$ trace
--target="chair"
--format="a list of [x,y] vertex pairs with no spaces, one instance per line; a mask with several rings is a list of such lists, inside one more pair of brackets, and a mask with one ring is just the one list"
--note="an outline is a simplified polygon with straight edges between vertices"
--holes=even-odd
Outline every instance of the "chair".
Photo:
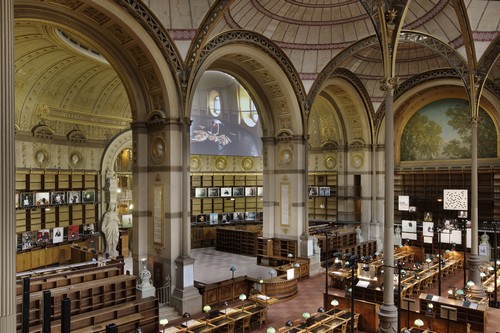
[[259,312],[257,320],[259,324],[259,329],[261,329],[262,328],[262,324],[266,321],[267,317],[267,309],[264,309]]
[[251,331],[250,322],[251,316],[245,316],[241,321],[241,327],[242,333],[246,332],[245,331],[245,328],[248,328],[249,333]]
[[234,333],[235,331],[235,326],[236,322],[234,320],[230,320],[232,321],[225,325],[220,327],[219,330],[220,332],[229,333]]
[[342,324],[342,326],[335,328],[334,331],[336,333],[345,333],[347,332],[347,328],[348,322],[346,322]]

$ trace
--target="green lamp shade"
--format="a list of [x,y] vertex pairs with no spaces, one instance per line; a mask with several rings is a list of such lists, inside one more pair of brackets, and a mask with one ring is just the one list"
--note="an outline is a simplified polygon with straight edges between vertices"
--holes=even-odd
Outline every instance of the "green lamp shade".
[[338,300],[334,299],[331,301],[331,305],[335,307],[339,305],[339,304]]
[[414,324],[418,327],[420,327],[424,325],[423,321],[420,319],[416,319],[414,322]]
[[276,333],[276,330],[272,327],[268,327],[266,331],[266,333]]
[[247,299],[247,296],[245,294],[241,294],[239,297],[240,300],[243,301]]
[[306,319],[310,318],[311,316],[309,312],[304,312],[302,315],[303,318]]
[[161,326],[163,326],[167,325],[169,321],[167,320],[169,319],[164,318],[159,321],[159,322]]
[[205,312],[207,312],[211,311],[211,307],[209,305],[205,305],[203,308],[204,313]]

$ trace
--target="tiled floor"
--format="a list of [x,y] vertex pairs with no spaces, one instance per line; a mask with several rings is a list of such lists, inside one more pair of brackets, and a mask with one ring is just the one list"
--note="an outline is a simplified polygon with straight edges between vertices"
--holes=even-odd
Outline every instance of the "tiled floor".
[[[236,266],[235,276],[245,275],[256,278],[260,277],[268,278],[269,268],[256,265],[256,258],[225,253],[216,251],[212,248],[192,249],[192,256],[195,260],[195,280],[202,282],[209,283],[225,280],[231,278],[230,266]],[[323,305],[323,294],[325,290],[325,275],[321,273],[313,277],[299,281],[299,290],[297,295],[293,299],[270,306],[266,323],[261,329],[254,329],[253,332],[263,333],[267,328],[272,326],[276,329],[285,325],[286,321],[301,318],[304,312],[314,313],[317,309]],[[487,327],[486,333],[500,332],[500,309],[491,308],[488,310]],[[446,293],[447,286],[453,285],[460,286],[463,282],[463,273],[459,271],[455,275],[447,277],[442,284],[442,294]],[[437,287],[429,291],[429,293],[437,294]],[[198,315],[193,314],[194,318]]]

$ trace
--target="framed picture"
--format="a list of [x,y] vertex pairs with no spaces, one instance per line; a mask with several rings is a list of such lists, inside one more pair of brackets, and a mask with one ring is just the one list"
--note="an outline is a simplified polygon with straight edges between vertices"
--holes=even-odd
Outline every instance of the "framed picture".
[[208,197],[212,197],[211,198],[215,197],[219,197],[219,188],[217,187],[211,187],[213,188],[208,188]]
[[230,223],[232,220],[232,213],[223,213],[222,215],[221,213],[220,221],[222,221],[222,223]]
[[424,215],[424,221],[428,222],[432,222],[432,212],[425,212]]
[[464,210],[460,210],[458,213],[458,218],[467,218],[468,216],[468,211]]
[[131,228],[132,226],[132,214],[123,214],[121,218],[121,228]]
[[263,195],[263,187],[257,187],[257,196],[262,197]]
[[232,188],[230,187],[222,187],[220,190],[220,196],[223,197],[231,197],[232,195]]
[[308,195],[311,196],[309,197],[318,196],[318,187],[314,186],[310,186],[308,189]]
[[70,241],[77,240],[79,237],[79,226],[77,225],[72,225],[68,226],[68,237],[67,235],[68,241]]
[[257,192],[256,187],[246,187],[245,190],[245,196],[256,196]]
[[67,200],[68,204],[74,204],[81,203],[81,192],[79,191],[71,191],[67,192]]
[[31,249],[33,246],[33,233],[30,231],[26,231],[22,233],[22,238],[21,242],[22,246],[22,250]]
[[233,190],[233,197],[243,197],[245,193],[245,188],[243,187],[234,187]]
[[219,214],[217,213],[210,213],[210,224],[217,224],[219,220]]
[[33,207],[34,205],[34,193],[28,192],[23,192],[22,194],[21,192],[20,207]]
[[319,190],[319,196],[330,196],[330,187],[320,187]]
[[207,222],[207,218],[206,214],[200,214],[196,215],[196,222],[199,223],[205,223]]
[[50,239],[50,230],[48,229],[41,229],[37,231],[36,236],[36,240],[37,244],[48,243]]
[[83,190],[82,193],[81,202],[84,203],[94,203],[95,201],[95,190]]
[[54,244],[58,243],[63,242],[64,238],[64,228],[62,227],[56,227],[54,228],[53,229],[53,242]]
[[58,191],[56,192],[51,192],[51,204],[54,205],[58,205],[65,204],[66,202],[66,192],[62,192]]
[[50,193],[48,192],[37,192],[35,195],[35,205],[38,206],[42,206],[49,205],[50,203]]
[[234,212],[233,215],[233,220],[236,221],[244,221],[244,216],[245,216],[243,212]]
[[207,188],[196,188],[195,191],[195,198],[206,198],[207,196]]
[[250,221],[255,221],[256,219],[256,212],[245,212],[245,220]]

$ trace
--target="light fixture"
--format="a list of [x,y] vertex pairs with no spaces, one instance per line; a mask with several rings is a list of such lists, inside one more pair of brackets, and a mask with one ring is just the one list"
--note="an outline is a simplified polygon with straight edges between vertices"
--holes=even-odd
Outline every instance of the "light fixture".
[[422,320],[418,318],[418,319],[415,320],[414,323],[418,328],[422,327],[424,324]]
[[295,268],[299,268],[300,266],[300,264],[299,263],[295,263],[294,266]]
[[434,306],[433,303],[429,302],[428,305],[428,309],[431,309],[432,310]]
[[186,312],[184,312],[182,316],[182,318],[186,319],[184,326],[187,327],[188,327],[188,319],[191,317],[190,313]]
[[165,333],[165,329],[167,324],[168,324],[168,319],[166,318],[164,318],[160,320],[159,323],[162,327],[162,329],[163,333]]
[[231,271],[232,275],[232,279],[234,279],[234,274],[236,270],[236,267],[235,266],[231,266],[229,270]]
[[310,318],[311,316],[309,312],[304,312],[302,315],[303,318],[306,319]]
[[334,308],[333,312],[334,314],[334,318],[335,316],[336,308],[339,304],[338,300],[334,299],[331,302],[331,304]]
[[326,310],[322,307],[318,308],[317,312],[320,313],[324,313],[325,311]]
[[467,283],[467,287],[471,288],[475,286],[475,283],[471,280],[470,279]]
[[241,308],[243,312],[244,302],[247,298],[248,297],[244,294],[240,294],[239,298],[242,302],[242,305]]
[[211,311],[211,307],[210,305],[206,305],[203,307],[203,311],[206,313],[210,311]]
[[116,192],[119,193],[123,192],[122,191],[121,188],[117,188]]
[[269,273],[271,277],[271,282],[274,274],[275,276],[277,274],[276,270],[272,269],[271,270],[270,268]]
[[289,258],[293,258],[293,254],[292,253],[288,253],[287,257]]
[[488,270],[490,271],[494,271],[494,267],[492,266],[488,266]]
[[273,327],[269,327],[266,329],[266,333],[276,333],[276,331]]
[[132,210],[134,206],[132,203],[129,205],[129,209]]
[[285,326],[290,327],[294,326],[293,325],[293,321],[292,320],[288,320],[285,324]]

